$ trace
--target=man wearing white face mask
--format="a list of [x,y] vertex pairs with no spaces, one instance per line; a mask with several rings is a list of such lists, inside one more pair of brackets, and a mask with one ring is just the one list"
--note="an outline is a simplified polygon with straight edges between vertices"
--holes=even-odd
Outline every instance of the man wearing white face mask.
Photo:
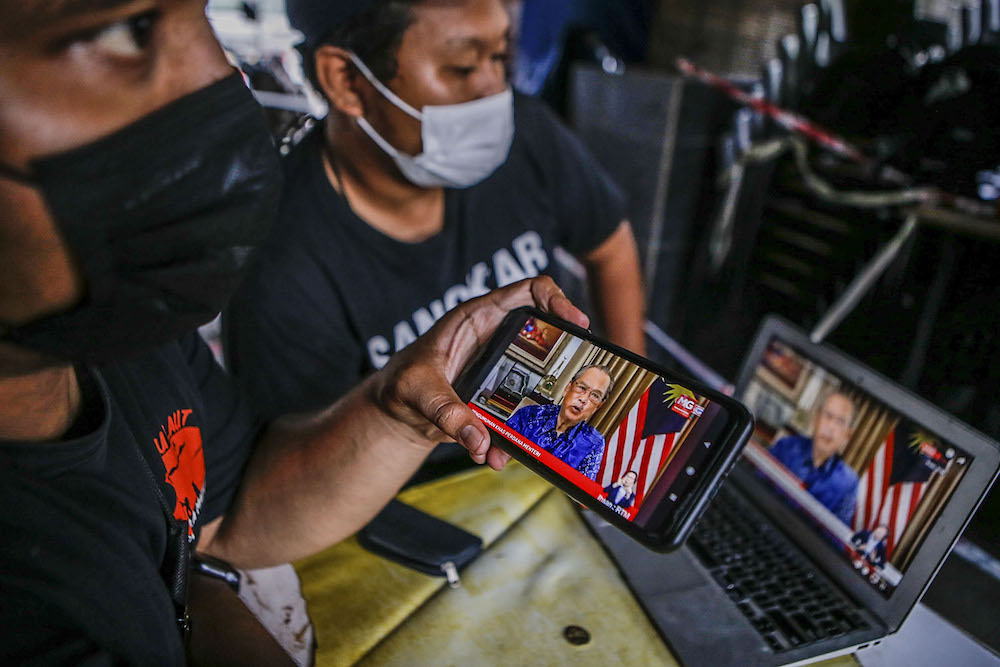
[[472,186],[488,177],[507,159],[514,133],[513,96],[510,89],[472,101],[457,104],[425,106],[421,112],[409,105],[378,80],[356,54],[348,52],[350,60],[379,93],[401,110],[420,122],[422,150],[420,154],[412,156],[395,148],[380,135],[362,115],[356,119],[358,125],[395,163],[401,174],[414,185],[428,189],[446,187],[463,188]]
[[308,73],[330,104],[330,115],[288,156],[281,219],[258,265],[227,313],[227,356],[257,408],[271,415],[318,406],[349,389],[365,374],[380,367],[458,303],[523,278],[550,271],[556,246],[569,250],[586,264],[599,320],[612,341],[643,353],[643,302],[635,241],[625,217],[624,196],[579,142],[544,106],[510,91],[505,76],[509,21],[501,0],[357,0],[351,1],[287,0],[290,22],[307,37],[303,49]]

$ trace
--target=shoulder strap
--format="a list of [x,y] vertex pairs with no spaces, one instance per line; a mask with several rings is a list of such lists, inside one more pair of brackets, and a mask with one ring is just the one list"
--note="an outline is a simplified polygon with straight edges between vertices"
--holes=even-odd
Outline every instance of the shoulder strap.
[[[154,492],[164,516],[168,532],[166,550],[160,573],[174,606],[176,622],[183,638],[187,640],[190,630],[190,622],[187,609],[188,595],[188,572],[191,558],[187,522],[174,518],[173,507],[164,494],[155,474],[141,450],[138,438],[142,431],[133,420],[137,419],[137,415],[149,413],[141,403],[141,389],[133,386],[133,390],[115,396],[115,400],[131,402],[132,411],[122,410],[122,416],[135,436],[132,451],[139,461],[147,479]],[[100,375],[96,369],[89,369],[96,375]],[[120,377],[127,382],[128,378],[120,373]]]

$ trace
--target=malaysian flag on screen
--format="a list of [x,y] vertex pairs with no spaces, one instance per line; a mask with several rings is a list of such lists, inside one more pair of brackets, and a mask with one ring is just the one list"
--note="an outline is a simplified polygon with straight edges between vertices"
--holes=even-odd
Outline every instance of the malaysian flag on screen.
[[853,526],[855,531],[872,529],[879,525],[888,526],[887,555],[891,555],[925,492],[932,474],[943,469],[945,462],[935,440],[910,423],[901,422],[889,434],[860,479],[857,503]]
[[698,403],[698,396],[678,385],[668,385],[661,378],[657,378],[619,425],[607,438],[603,461],[596,479],[603,487],[617,481],[628,469],[638,472],[636,506],[640,503],[654,481],[661,466],[668,458],[679,439],[680,433],[692,415],[701,414],[702,408]]

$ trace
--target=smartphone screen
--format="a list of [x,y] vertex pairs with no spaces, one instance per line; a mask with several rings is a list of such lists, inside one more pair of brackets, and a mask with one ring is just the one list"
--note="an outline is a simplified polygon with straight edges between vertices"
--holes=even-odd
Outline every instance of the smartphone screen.
[[494,442],[575,498],[650,547],[662,549],[678,547],[749,435],[751,422],[748,411],[732,399],[598,339],[590,333],[530,308],[513,312],[478,361],[460,381],[459,392],[491,432]]

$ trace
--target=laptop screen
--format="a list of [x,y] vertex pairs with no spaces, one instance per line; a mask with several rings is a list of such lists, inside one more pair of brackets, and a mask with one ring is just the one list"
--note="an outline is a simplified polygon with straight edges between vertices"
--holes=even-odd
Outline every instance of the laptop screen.
[[743,456],[771,493],[806,519],[836,557],[843,560],[867,585],[888,599],[901,584],[922,543],[926,540],[972,462],[972,456],[916,421],[889,408],[876,397],[810,357],[791,342],[775,334],[767,342],[740,397],[755,414],[756,428]]

